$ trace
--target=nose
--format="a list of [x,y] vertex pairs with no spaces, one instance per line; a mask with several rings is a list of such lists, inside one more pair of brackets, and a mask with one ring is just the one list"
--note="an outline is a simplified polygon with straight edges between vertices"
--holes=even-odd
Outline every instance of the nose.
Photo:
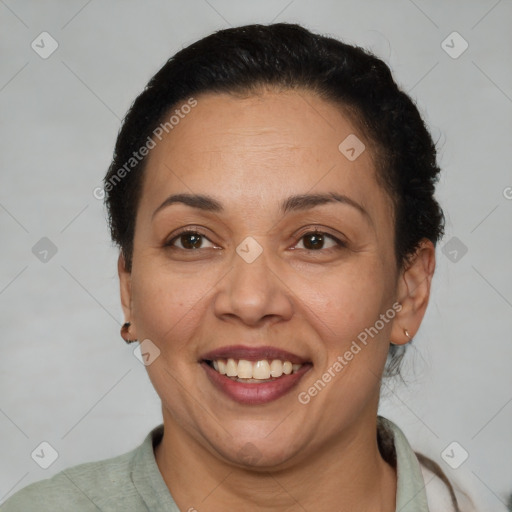
[[251,327],[255,327],[290,319],[293,314],[293,304],[291,291],[275,266],[271,267],[270,262],[269,249],[264,249],[260,255],[252,262],[247,261],[237,253],[234,254],[232,268],[220,283],[220,287],[215,297],[214,308],[216,316],[224,320],[237,321]]

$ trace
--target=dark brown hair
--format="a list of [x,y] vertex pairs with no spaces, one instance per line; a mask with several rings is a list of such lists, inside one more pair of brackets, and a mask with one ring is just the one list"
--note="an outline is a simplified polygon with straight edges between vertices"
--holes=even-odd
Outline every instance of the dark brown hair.
[[[424,237],[436,243],[443,233],[444,220],[442,210],[433,195],[439,172],[434,144],[414,103],[396,84],[387,65],[378,58],[362,49],[329,37],[314,34],[299,25],[281,23],[269,25],[252,25],[218,31],[179,51],[152,77],[144,91],[137,97],[126,116],[118,136],[113,159],[104,180],[112,238],[122,249],[129,269],[131,264],[136,210],[139,200],[146,157],[138,157],[135,165],[125,166],[153,134],[154,130],[179,103],[208,92],[249,94],[265,88],[302,89],[313,92],[345,109],[363,128],[364,134],[372,141],[379,156],[378,175],[393,200],[395,220],[395,249],[397,264],[402,267]],[[124,167],[123,177],[119,180],[119,173]]]

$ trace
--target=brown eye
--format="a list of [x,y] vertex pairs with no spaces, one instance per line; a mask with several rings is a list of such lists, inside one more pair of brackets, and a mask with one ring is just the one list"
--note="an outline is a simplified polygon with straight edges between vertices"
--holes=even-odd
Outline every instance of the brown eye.
[[179,239],[183,247],[187,249],[196,249],[201,247],[202,241],[202,235],[197,234],[193,233],[186,233],[181,235]]
[[314,234],[309,234],[304,236],[304,242],[303,242],[306,249],[310,250],[319,249],[323,248],[324,242],[324,237],[322,234],[312,233]]
[[179,234],[167,243],[166,245],[175,248],[189,250],[194,250],[203,248],[205,241],[207,241],[211,244],[205,236],[198,232],[192,231],[186,231]]
[[315,251],[315,250],[328,249],[338,246],[344,246],[344,244],[340,241],[334,237],[325,233],[315,231],[304,234],[301,238],[303,247],[296,246],[299,248]]

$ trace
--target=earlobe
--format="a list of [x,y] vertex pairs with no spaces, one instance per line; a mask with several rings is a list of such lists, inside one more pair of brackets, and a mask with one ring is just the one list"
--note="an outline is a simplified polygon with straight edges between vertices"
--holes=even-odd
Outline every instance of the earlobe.
[[126,321],[129,322],[131,321],[131,274],[126,268],[126,263],[124,255],[121,250],[118,259],[118,273],[120,284],[120,288],[121,302]]
[[399,345],[405,344],[413,339],[419,328],[429,302],[431,282],[435,268],[435,246],[429,239],[423,239],[418,246],[416,252],[412,255],[407,264],[400,274],[397,289],[398,300],[401,304],[402,308],[395,318],[391,334],[391,343]]

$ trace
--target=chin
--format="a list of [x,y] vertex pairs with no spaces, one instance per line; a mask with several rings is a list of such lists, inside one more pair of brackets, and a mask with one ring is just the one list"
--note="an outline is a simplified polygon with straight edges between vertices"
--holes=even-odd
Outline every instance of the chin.
[[260,439],[256,439],[252,441],[238,441],[234,451],[232,444],[228,447],[215,447],[218,453],[231,464],[250,470],[263,472],[271,470],[284,469],[295,455],[300,450],[292,446],[288,446],[286,450],[283,450],[283,444],[287,441],[281,440],[274,440],[271,444],[267,439],[265,443]]

